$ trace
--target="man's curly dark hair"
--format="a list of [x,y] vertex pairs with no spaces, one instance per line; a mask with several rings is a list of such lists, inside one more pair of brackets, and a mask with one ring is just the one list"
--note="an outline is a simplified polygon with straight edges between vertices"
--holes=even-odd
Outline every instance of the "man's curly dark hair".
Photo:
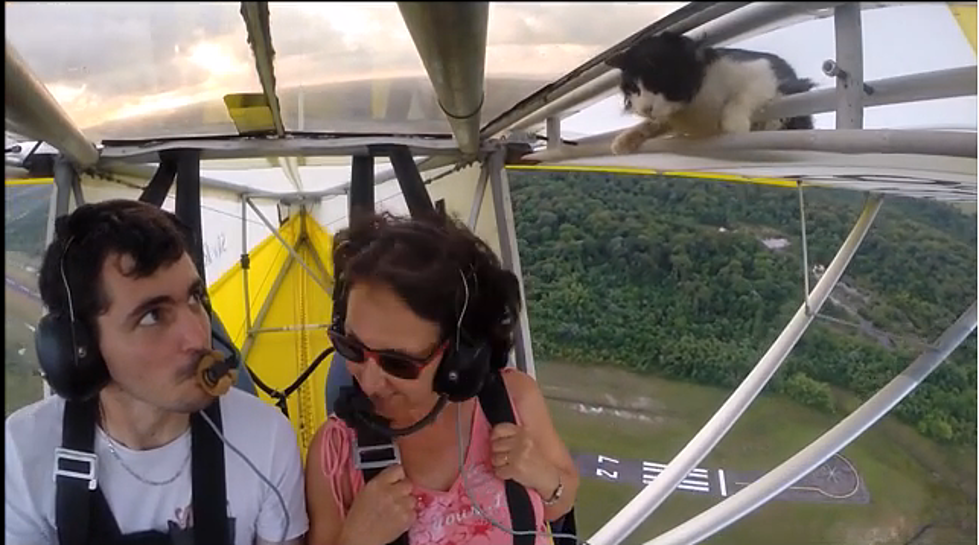
[[110,303],[102,282],[103,265],[110,254],[127,255],[133,257],[133,268],[126,272],[129,277],[138,278],[150,276],[163,266],[173,264],[189,251],[193,238],[192,232],[173,214],[147,203],[132,200],[118,199],[82,205],[70,214],[56,218],[54,240],[46,249],[40,270],[38,284],[42,300],[51,313],[69,313],[69,303],[62,272],[62,266],[72,294],[72,307],[78,319],[96,332],[96,318],[107,310]]

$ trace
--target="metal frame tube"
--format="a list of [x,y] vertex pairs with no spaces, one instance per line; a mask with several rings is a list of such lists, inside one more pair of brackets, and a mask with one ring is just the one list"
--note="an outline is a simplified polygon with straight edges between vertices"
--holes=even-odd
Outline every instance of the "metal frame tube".
[[84,168],[94,165],[99,160],[99,153],[94,144],[89,142],[44,85],[31,71],[26,63],[9,41],[5,40],[5,122],[6,128],[24,136],[48,143],[66,155],[71,161]]
[[369,155],[357,155],[352,158],[351,171],[351,177],[348,194],[348,217],[353,218],[359,209],[367,213],[372,213],[375,209],[375,202],[374,157]]
[[176,163],[176,180],[175,213],[193,233],[194,243],[189,252],[197,267],[202,280],[206,284],[206,273],[203,255],[203,240],[201,212],[200,151],[193,149],[184,149],[161,154],[161,161],[172,161]]
[[[72,178],[77,179],[77,174],[65,158],[59,156],[55,159],[53,188],[49,202],[48,214],[45,241],[45,246],[50,245],[53,241],[55,233],[55,222],[57,218],[68,213],[69,205],[69,195],[68,191]],[[47,381],[42,379],[42,394],[45,399],[54,394]],[[45,306],[45,311],[49,310]]]
[[630,535],[669,495],[697,464],[701,462],[730,429],[764,387],[798,341],[832,291],[869,230],[882,203],[882,196],[874,195],[869,197],[859,218],[825,273],[817,283],[810,298],[811,313],[807,311],[807,306],[803,304],[765,354],[733,393],[694,437],[673,459],[651,484],[646,487],[587,541],[592,545],[616,545]]
[[172,156],[166,155],[159,163],[156,170],[143,190],[138,200],[156,205],[158,207],[162,206],[175,180],[177,172],[177,165]]
[[241,263],[242,267],[246,328],[246,332],[251,331],[252,327],[251,318],[249,279],[248,274],[249,274],[250,262],[249,250],[247,242],[247,203],[245,197],[241,197],[241,207],[242,215],[241,219],[242,233],[241,237],[242,245]]
[[387,152],[401,189],[403,197],[412,218],[429,217],[436,215],[435,208],[427,189],[409,149],[403,146],[392,146]]
[[74,199],[75,203],[75,208],[82,206],[85,202],[83,191],[81,184],[80,178],[77,173],[73,176],[71,185],[72,195]]
[[546,127],[547,149],[557,149],[561,144],[561,118],[556,116],[551,116],[546,119]]
[[489,179],[489,172],[485,162],[480,167],[480,172],[474,192],[471,208],[467,223],[467,226],[470,230],[475,231]]
[[798,182],[797,187],[799,200],[801,236],[803,278],[804,282],[804,298],[808,312],[810,311],[809,307],[810,285],[810,277],[808,261],[808,249],[804,197],[804,191],[802,183]]
[[868,428],[889,412],[892,408],[911,392],[935,369],[975,330],[977,319],[977,305],[975,301],[937,340],[934,346],[919,355],[912,364],[857,409],[811,444],[747,487],[679,526],[646,543],[645,545],[690,545],[700,542],[737,521],[795,483],[857,438]]
[[837,77],[836,84],[837,101],[836,114],[836,129],[861,129],[863,125],[864,111],[863,104],[864,86],[863,63],[862,18],[860,4],[849,2],[836,7],[834,13],[835,38],[837,65],[846,72],[846,77]]
[[273,58],[274,54],[269,22],[269,9],[268,2],[241,2],[240,13],[244,20],[250,45],[255,58],[256,71],[266,99],[272,114],[273,125],[277,136],[283,137],[285,133],[279,101],[275,91],[276,83]]
[[[258,328],[263,324],[266,316],[271,306],[272,301],[275,295],[278,291],[288,272],[294,263],[295,259],[293,254],[289,253],[286,258],[275,279],[256,317],[254,327]],[[247,362],[247,358],[255,341],[255,336],[252,328],[246,331],[246,338],[241,351],[243,364]]]
[[[977,95],[977,66],[968,66],[874,80],[868,83],[874,90],[874,94],[862,98],[865,107],[905,103]],[[836,112],[838,94],[835,88],[825,88],[780,98],[754,115],[752,119],[758,121],[831,112]],[[578,145],[609,143],[624,129],[618,129],[589,136],[575,140]]]
[[401,145],[410,148],[413,153],[422,156],[452,156],[458,160],[460,153],[455,141],[450,137],[427,137],[404,135],[378,136],[359,136],[320,134],[308,135],[292,135],[288,138],[260,139],[246,136],[228,137],[212,137],[114,141],[103,142],[100,162],[119,162],[144,163],[156,161],[158,153],[169,150],[194,148],[201,150],[203,160],[225,159],[236,159],[258,157],[295,157],[346,156],[371,153],[371,147]]
[[60,155],[54,160],[53,174],[55,189],[55,195],[56,199],[55,210],[56,218],[68,213],[70,209],[70,202],[72,186],[77,181],[77,173],[68,159],[64,155]]
[[[879,79],[866,83],[875,90],[871,96],[860,95],[864,107],[879,106],[977,95],[977,67],[973,65]],[[780,98],[753,116],[753,120],[759,121],[796,116],[832,112],[837,110],[838,93],[835,88],[825,88]]]
[[[711,152],[737,151],[780,151],[825,152],[845,154],[913,154],[968,158],[975,159],[977,152],[976,133],[920,130],[835,129],[823,130],[762,131],[700,139],[674,138],[659,138],[646,141],[636,153],[673,153],[681,155],[692,154],[710,156]],[[607,157],[611,155],[610,145],[602,142],[561,147],[557,150],[543,150],[523,156],[524,160],[551,163],[573,159]]]
[[847,2],[757,2],[734,13],[706,24],[690,33],[691,38],[702,40],[706,46],[721,46],[805,21],[829,14],[829,11]]
[[305,325],[289,326],[265,328],[258,328],[250,330],[252,334],[269,333],[303,331],[317,329],[327,329],[332,324],[307,324]]
[[489,12],[489,2],[430,3],[426,2],[398,2],[399,9],[437,96],[439,104],[448,121],[460,149],[466,155],[475,155],[480,148],[480,116],[484,99],[484,74]]
[[517,368],[535,377],[536,375],[526,303],[524,284],[520,261],[508,179],[504,166],[506,148],[499,148],[491,154],[486,163],[492,192],[498,232],[500,243],[501,259],[505,267],[516,275],[520,289],[521,310],[518,319],[518,331],[515,337],[515,355]]
[[285,247],[290,254],[306,271],[315,282],[329,295],[333,292],[327,283],[320,279],[298,254],[294,248],[280,235],[278,231],[256,205],[250,199],[246,197],[246,201],[280,243]]

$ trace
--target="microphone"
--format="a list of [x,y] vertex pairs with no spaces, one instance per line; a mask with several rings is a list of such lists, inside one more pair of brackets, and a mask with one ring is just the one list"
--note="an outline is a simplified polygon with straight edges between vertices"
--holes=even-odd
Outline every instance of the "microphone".
[[335,405],[335,414],[355,428],[357,423],[364,425],[374,432],[391,439],[406,436],[416,432],[431,423],[446,406],[449,398],[440,395],[434,407],[419,421],[409,426],[402,428],[393,428],[389,426],[389,420],[377,414],[371,401],[354,381],[354,385],[341,387],[341,391]]
[[238,369],[237,371],[235,358],[225,359],[221,352],[213,350],[201,358],[197,368],[197,377],[199,383],[207,393],[218,398],[228,392],[237,379]]

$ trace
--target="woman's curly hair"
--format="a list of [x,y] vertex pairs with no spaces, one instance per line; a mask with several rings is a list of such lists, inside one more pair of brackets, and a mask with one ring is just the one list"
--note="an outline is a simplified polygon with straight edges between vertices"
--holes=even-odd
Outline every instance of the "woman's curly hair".
[[[443,338],[454,338],[460,313],[466,307],[462,322],[462,333],[475,341],[485,341],[491,346],[492,364],[495,368],[504,367],[513,344],[513,337],[521,302],[519,281],[513,273],[502,268],[500,261],[488,245],[457,220],[446,216],[421,219],[399,217],[383,212],[358,217],[334,236],[333,259],[338,288],[336,305],[341,317],[345,310],[345,295],[353,284],[362,281],[381,282],[391,287],[419,317],[439,324]],[[465,306],[467,287],[470,295]]]

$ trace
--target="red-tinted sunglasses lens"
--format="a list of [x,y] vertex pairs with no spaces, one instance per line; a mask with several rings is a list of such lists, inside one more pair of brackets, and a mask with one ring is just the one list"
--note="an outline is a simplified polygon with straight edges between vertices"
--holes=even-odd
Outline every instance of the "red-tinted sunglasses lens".
[[389,374],[398,378],[410,380],[416,379],[426,362],[388,351],[373,351],[368,349],[360,343],[334,330],[329,330],[328,334],[335,349],[339,354],[349,361],[360,364],[367,360],[368,355],[374,355],[380,367]]

